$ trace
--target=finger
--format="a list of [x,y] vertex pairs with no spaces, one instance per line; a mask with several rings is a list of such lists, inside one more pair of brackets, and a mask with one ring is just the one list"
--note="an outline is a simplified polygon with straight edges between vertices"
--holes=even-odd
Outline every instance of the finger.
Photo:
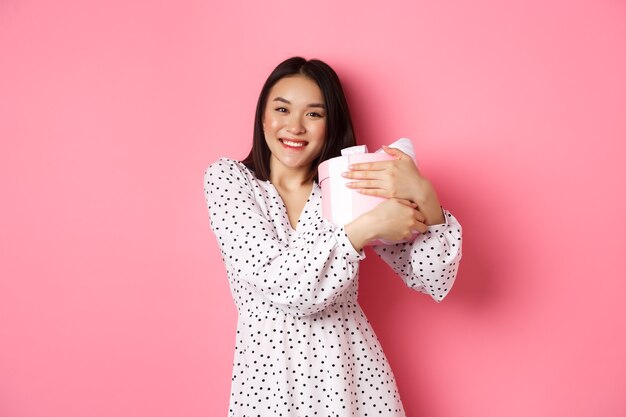
[[424,216],[419,210],[415,210],[415,218],[418,222],[422,222],[422,224],[425,220],[425,218]]
[[404,159],[411,158],[411,157],[402,151],[396,148],[391,148],[387,146],[383,146],[383,150],[388,154],[396,158],[397,159]]
[[396,199],[393,199],[402,204],[412,208],[416,208],[417,206],[418,205],[412,202],[413,201],[403,199],[395,198]]
[[384,151],[388,154],[395,157],[399,160],[411,160],[416,169],[418,173],[418,175],[421,175],[417,162],[414,158],[400,150],[395,148],[391,148],[386,146],[383,146]]
[[392,161],[378,161],[376,162],[370,162],[358,163],[350,165],[349,169],[353,171],[379,171],[387,169]]
[[346,183],[347,188],[358,189],[371,189],[376,188],[380,189],[382,184],[381,185],[381,181],[375,180],[370,180],[366,181],[355,181]]
[[379,171],[363,170],[365,171],[348,171],[341,174],[343,178],[354,179],[363,179],[367,180],[370,179],[380,179],[383,174]]
[[414,227],[413,225],[412,230],[415,230],[423,234],[424,232],[425,234],[428,229],[428,227],[425,223],[416,221]]
[[386,191],[382,189],[378,188],[361,188],[355,190],[360,193],[360,194],[379,197],[385,198],[389,198]]

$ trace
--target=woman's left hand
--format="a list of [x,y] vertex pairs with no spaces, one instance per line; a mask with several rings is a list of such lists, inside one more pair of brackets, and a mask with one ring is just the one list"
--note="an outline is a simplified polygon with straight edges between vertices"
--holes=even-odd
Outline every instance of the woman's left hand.
[[426,224],[440,224],[445,222],[439,201],[432,183],[421,174],[410,156],[395,148],[383,147],[384,151],[395,158],[394,160],[355,164],[350,166],[350,171],[342,174],[345,178],[357,180],[347,183],[347,186],[363,194],[387,198],[398,198],[412,201],[418,205],[418,210],[424,215]]

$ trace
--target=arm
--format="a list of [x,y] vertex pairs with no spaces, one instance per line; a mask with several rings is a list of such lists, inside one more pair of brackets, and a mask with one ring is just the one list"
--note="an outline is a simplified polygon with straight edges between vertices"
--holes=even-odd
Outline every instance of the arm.
[[[384,259],[405,282],[410,287],[428,294],[437,301],[441,301],[449,291],[456,277],[459,262],[461,258],[461,226],[451,214],[442,209],[432,183],[421,174],[411,158],[399,150],[385,147],[385,152],[395,157],[394,161],[386,161],[356,164],[350,167],[351,171],[344,174],[347,178],[359,180],[348,184],[350,188],[356,189],[361,193],[391,199],[405,199],[415,204],[417,209],[416,222],[410,228],[421,233],[412,243],[405,243],[375,247],[376,253]],[[387,240],[396,241],[403,239],[383,238]]]
[[444,209],[445,224],[440,224],[428,226],[427,231],[421,234],[412,242],[387,245],[375,246],[374,250],[402,279],[409,287],[429,295],[438,303],[447,295],[455,280],[462,255],[462,227],[451,213]]
[[225,264],[229,264],[233,272],[253,289],[279,308],[294,315],[306,315],[318,312],[330,305],[346,290],[357,275],[359,262],[365,255],[354,250],[343,228],[332,228],[299,234],[289,245],[279,239],[274,225],[255,199],[255,193],[263,192],[257,186],[247,179],[238,163],[221,158],[207,169],[204,180],[205,196],[213,230],[217,238]]

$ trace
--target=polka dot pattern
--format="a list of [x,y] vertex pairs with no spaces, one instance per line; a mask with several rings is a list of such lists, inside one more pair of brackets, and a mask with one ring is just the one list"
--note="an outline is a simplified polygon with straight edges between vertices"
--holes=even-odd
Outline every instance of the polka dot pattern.
[[[204,177],[204,187],[211,227],[216,236],[226,269],[232,294],[239,313],[233,367],[229,416],[405,416],[394,377],[378,340],[357,301],[359,261],[365,258],[364,252],[353,249],[343,227],[336,227],[321,217],[321,189],[315,184],[294,230],[290,225],[284,204],[277,191],[269,181],[259,181],[241,162],[222,158],[209,166]],[[446,295],[453,283],[461,253],[461,229],[452,215],[445,211],[447,223],[431,228],[415,242],[375,248],[376,252],[398,273],[408,286],[429,294],[438,302]]]
[[450,212],[444,210],[445,224],[429,226],[427,232],[419,235],[414,241],[392,245],[374,246],[374,250],[402,279],[409,287],[429,295],[438,303],[447,295],[455,280],[462,253],[461,247],[462,237],[462,227]]

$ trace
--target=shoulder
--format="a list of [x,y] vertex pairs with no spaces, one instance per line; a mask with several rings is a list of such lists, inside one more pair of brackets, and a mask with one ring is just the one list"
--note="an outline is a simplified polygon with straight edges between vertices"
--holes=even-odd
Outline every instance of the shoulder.
[[205,179],[216,179],[224,177],[230,177],[234,179],[238,177],[245,178],[254,179],[254,175],[242,162],[226,157],[222,157],[209,165],[205,171]]
[[206,188],[225,186],[243,186],[251,189],[257,181],[254,173],[245,166],[242,162],[226,157],[222,157],[210,164],[206,169],[204,175],[204,184]]
[[223,174],[228,174],[232,171],[240,171],[247,168],[239,161],[226,157],[222,157],[208,165],[204,174],[215,175],[222,173]]

